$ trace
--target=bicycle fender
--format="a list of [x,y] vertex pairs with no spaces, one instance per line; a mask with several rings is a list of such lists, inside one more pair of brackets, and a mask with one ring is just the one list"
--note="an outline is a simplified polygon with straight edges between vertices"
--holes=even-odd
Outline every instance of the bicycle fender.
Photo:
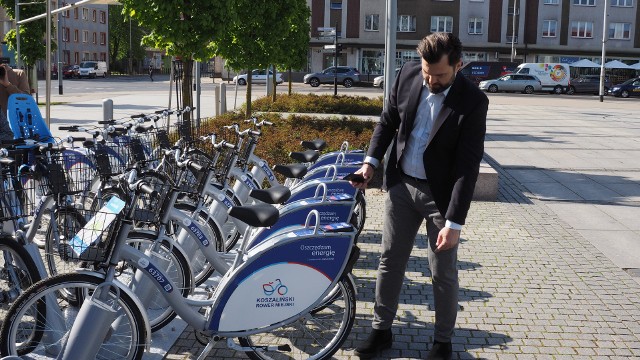
[[[133,300],[136,305],[141,311],[143,318],[145,329],[150,339],[152,333],[151,328],[146,310],[138,298],[131,289],[116,279],[114,279],[114,283],[120,291],[125,293]],[[97,277],[101,279],[105,278],[104,274],[88,270],[82,269],[76,269],[75,272],[78,273],[85,274]],[[150,342],[145,343],[145,352],[148,352],[150,349]]]

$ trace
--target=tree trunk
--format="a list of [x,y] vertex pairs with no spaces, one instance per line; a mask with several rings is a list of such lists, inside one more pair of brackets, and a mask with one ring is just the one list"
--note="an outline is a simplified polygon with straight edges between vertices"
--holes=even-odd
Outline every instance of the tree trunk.
[[292,95],[292,71],[290,67],[288,70],[288,94],[289,96]]
[[251,103],[251,98],[252,78],[252,70],[250,69],[248,70],[247,71],[247,81],[246,102],[246,111],[245,118],[249,119],[249,117],[250,119],[252,114]]
[[[187,106],[193,109],[193,93],[192,89],[193,69],[194,60],[190,58],[183,60],[182,83],[182,109],[186,108]],[[183,113],[183,120],[191,120],[191,112]]]

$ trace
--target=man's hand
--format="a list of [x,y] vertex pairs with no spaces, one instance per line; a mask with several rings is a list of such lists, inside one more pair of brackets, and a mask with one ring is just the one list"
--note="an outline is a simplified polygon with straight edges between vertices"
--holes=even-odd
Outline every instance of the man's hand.
[[364,182],[356,182],[350,181],[350,184],[354,187],[362,190],[366,189],[368,183],[372,178],[374,173],[374,169],[371,165],[367,164],[363,164],[361,168],[354,173],[357,174],[361,174],[364,178]]
[[460,230],[456,230],[446,227],[445,227],[440,230],[436,243],[436,247],[435,252],[438,253],[438,252],[448,250],[454,247],[458,244],[460,236]]

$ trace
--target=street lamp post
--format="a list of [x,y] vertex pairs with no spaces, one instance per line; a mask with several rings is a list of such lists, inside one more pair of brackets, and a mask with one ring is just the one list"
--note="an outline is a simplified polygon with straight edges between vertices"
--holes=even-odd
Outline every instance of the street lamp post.
[[515,54],[515,42],[516,22],[516,17],[517,1],[519,0],[514,0],[514,2],[512,12],[512,29],[511,50],[511,62],[515,61],[514,60]]
[[604,95],[604,89],[605,69],[605,65],[604,67],[605,61],[606,48],[607,34],[607,9],[608,1],[604,0],[604,4],[603,27],[602,42],[601,65],[600,73],[599,94],[599,101],[603,103]]

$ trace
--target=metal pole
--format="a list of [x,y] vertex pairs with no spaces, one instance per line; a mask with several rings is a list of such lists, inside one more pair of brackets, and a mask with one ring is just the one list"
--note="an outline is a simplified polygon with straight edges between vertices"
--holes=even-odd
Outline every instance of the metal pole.
[[196,79],[195,83],[196,89],[196,128],[199,132],[200,126],[201,103],[201,63],[197,61],[195,61],[196,71]]
[[62,72],[63,63],[61,55],[62,54],[61,50],[62,48],[61,44],[62,36],[62,28],[60,25],[60,17],[59,13],[56,13],[57,35],[57,69],[58,85],[59,95],[63,95],[63,79]]
[[334,53],[334,96],[337,96],[337,76],[338,56],[338,40],[337,21],[335,25],[334,46],[335,46]]
[[602,45],[600,77],[599,92],[599,101],[603,103],[604,95],[604,90],[605,68],[604,66],[605,62],[606,49],[607,33],[607,13],[608,1],[604,0],[604,5],[603,26]]
[[20,14],[19,7],[19,2],[16,0],[15,9],[16,34],[16,49],[17,55],[16,62],[16,66],[19,70],[21,68],[20,37],[20,33],[19,18]]
[[46,25],[46,64],[45,68],[46,74],[45,73],[46,85],[46,124],[50,129],[50,111],[51,89],[51,2],[47,0]]
[[517,0],[514,0],[513,8],[512,13],[512,30],[511,51],[511,56],[510,58],[512,63],[514,61],[515,47],[515,41],[516,21],[516,8]]
[[386,100],[390,93],[395,78],[396,56],[396,43],[397,21],[397,0],[386,0],[386,18],[385,41],[385,54],[384,77],[384,107],[386,107]]
[[129,16],[129,57],[128,61],[129,75],[132,75],[133,73],[132,51],[132,25],[131,16]]

